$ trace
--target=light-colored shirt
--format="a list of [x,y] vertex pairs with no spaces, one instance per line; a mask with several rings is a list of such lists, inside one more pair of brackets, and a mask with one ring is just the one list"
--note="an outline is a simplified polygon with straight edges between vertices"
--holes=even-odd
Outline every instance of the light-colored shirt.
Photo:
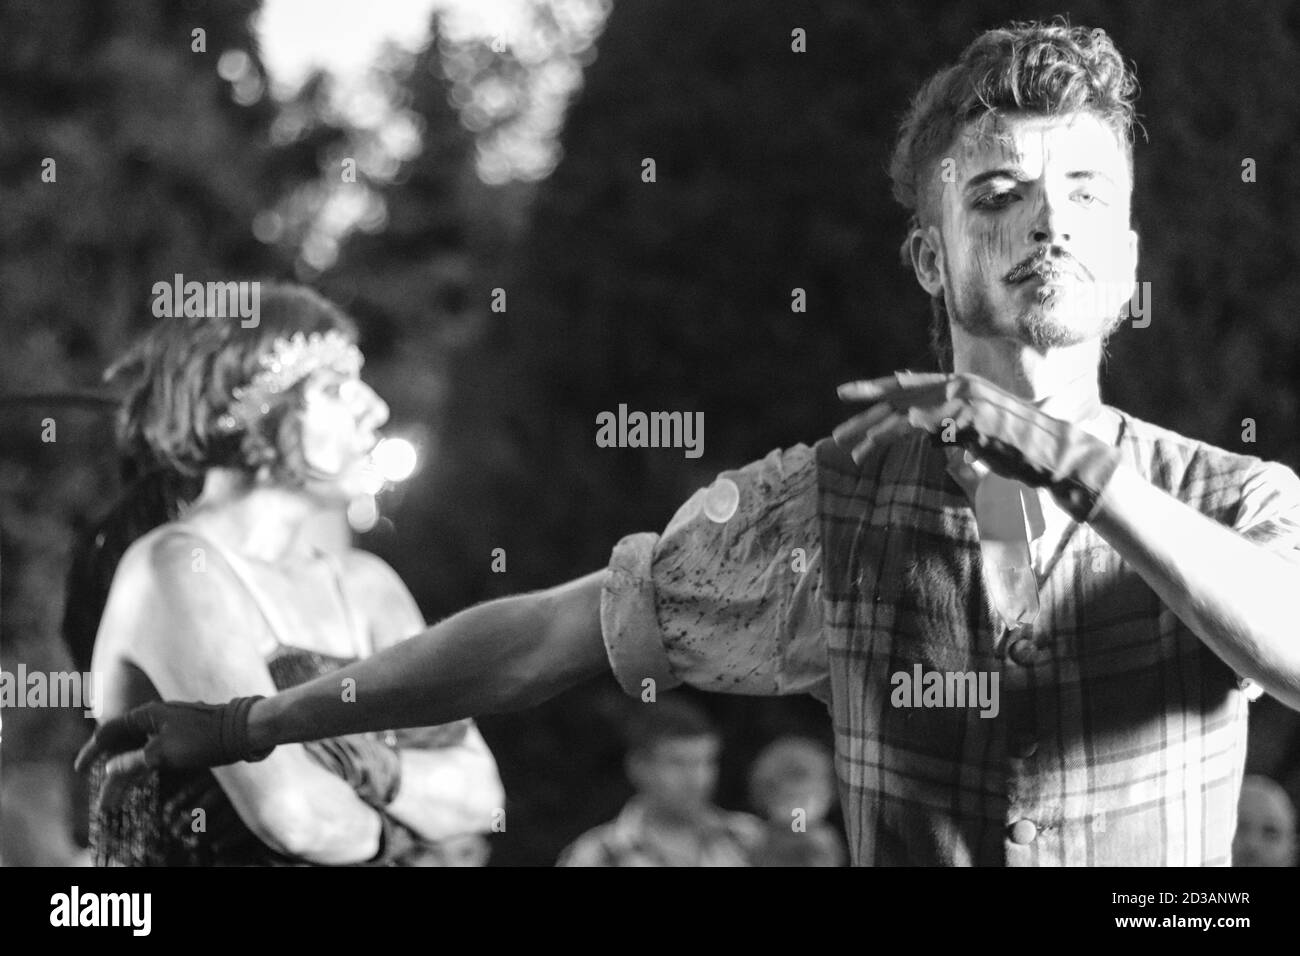
[[[836,763],[851,857],[857,865],[1228,865],[1246,745],[1247,699],[1239,680],[1089,525],[1073,526],[1038,576],[1041,610],[1035,622],[1008,635],[985,595],[974,513],[943,452],[918,433],[877,449],[859,467],[831,440],[774,452],[691,496],[662,534],[631,534],[614,547],[602,596],[602,631],[613,671],[626,692],[640,695],[651,680],[659,692],[683,683],[711,691],[764,695],[810,693],[828,705],[835,735]],[[1189,439],[1122,413],[1117,444],[1124,462],[1157,487],[1261,545],[1300,561],[1300,480],[1290,468]],[[980,679],[997,709],[975,701]]]
[[651,825],[644,804],[637,797],[629,801],[616,819],[586,832],[561,853],[557,866],[658,867],[741,867],[751,865],[751,854],[762,841],[763,827],[759,819],[748,814],[713,808],[703,814],[692,829],[673,829],[670,839],[659,829]]

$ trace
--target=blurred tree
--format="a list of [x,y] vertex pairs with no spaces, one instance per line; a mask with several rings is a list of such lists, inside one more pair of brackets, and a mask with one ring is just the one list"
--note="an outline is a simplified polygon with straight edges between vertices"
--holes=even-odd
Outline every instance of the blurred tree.
[[[272,149],[267,132],[275,109],[263,96],[262,73],[249,23],[256,1],[168,4],[137,0],[73,0],[58,4],[13,0],[0,7],[0,241],[0,307],[7,345],[0,353],[0,523],[2,663],[5,669],[66,670],[71,664],[58,638],[68,549],[78,528],[105,509],[116,492],[116,467],[106,409],[29,397],[34,393],[95,389],[104,368],[134,336],[154,321],[150,307],[152,286],[181,272],[187,279],[244,279],[285,271],[288,263],[252,236],[251,221],[281,190],[316,171],[311,149]],[[88,724],[78,713],[45,709],[5,711],[5,787],[23,786],[23,761],[40,756],[64,771]],[[206,52],[193,51],[192,29],[204,29]]]
[[[342,240],[337,261],[321,277],[321,288],[358,318],[367,357],[366,376],[393,408],[392,431],[408,435],[422,451],[423,466],[388,504],[397,522],[386,520],[362,541],[396,566],[431,620],[468,605],[481,588],[493,545],[485,535],[487,510],[509,489],[525,486],[504,454],[510,440],[493,427],[468,435],[446,408],[452,382],[493,381],[506,370],[500,359],[474,347],[487,322],[491,289],[505,284],[501,266],[534,187],[524,182],[487,185],[474,173],[479,136],[462,124],[444,62],[447,55],[479,56],[479,62],[509,60],[512,54],[490,52],[485,41],[447,39],[435,19],[429,44],[414,58],[393,56],[376,68],[386,75],[375,80],[398,103],[418,117],[423,148],[389,180],[372,179],[355,187],[373,189],[385,210],[382,230],[354,230]],[[570,797],[572,781],[591,778],[579,769],[566,784],[550,770],[559,754],[576,751],[586,760],[600,761],[603,751],[592,735],[591,706],[579,705],[564,726],[549,722],[541,732],[513,740],[489,720],[484,727],[511,791],[506,833],[494,839],[496,862],[550,862],[545,853],[529,852],[529,834],[565,833],[564,819],[531,818],[525,808],[539,800],[552,802]],[[455,485],[461,442],[477,442],[478,482],[456,488],[457,499],[447,495]],[[480,494],[487,483],[503,490],[493,496]],[[523,852],[511,852],[522,839]]]

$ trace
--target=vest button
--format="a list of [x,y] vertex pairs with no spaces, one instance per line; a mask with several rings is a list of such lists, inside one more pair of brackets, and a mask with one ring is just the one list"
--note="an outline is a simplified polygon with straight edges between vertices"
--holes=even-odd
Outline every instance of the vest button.
[[1038,830],[1034,823],[1027,819],[1020,819],[1010,827],[1009,836],[1012,842],[1019,845],[1027,845],[1035,840]]

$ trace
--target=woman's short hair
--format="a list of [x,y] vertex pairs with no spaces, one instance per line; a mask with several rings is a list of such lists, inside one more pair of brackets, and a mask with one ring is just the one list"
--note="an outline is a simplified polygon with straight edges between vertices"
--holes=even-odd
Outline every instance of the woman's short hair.
[[308,287],[282,283],[263,283],[260,290],[260,315],[255,326],[245,328],[239,318],[183,317],[164,319],[107,372],[106,379],[126,386],[117,422],[120,448],[143,472],[157,467],[193,478],[216,466],[255,472],[264,465],[277,463],[280,427],[287,415],[300,406],[301,385],[291,390],[262,419],[234,432],[218,424],[230,404],[235,389],[248,384],[259,371],[261,359],[269,353],[276,340],[302,334],[338,332],[354,343],[358,334],[354,323],[341,309]]

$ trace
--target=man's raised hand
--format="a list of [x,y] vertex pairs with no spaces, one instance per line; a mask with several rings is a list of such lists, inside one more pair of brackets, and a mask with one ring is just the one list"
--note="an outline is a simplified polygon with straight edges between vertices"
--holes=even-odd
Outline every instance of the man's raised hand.
[[833,439],[860,464],[874,447],[894,440],[916,428],[932,434],[937,444],[954,442],[963,446],[995,472],[1034,487],[1048,487],[1063,507],[1079,522],[1092,518],[1101,493],[1120,461],[1117,450],[1076,425],[1051,417],[1032,404],[975,375],[901,372],[889,377],[843,384],[838,391],[842,400],[869,402],[870,408],[834,429]]

